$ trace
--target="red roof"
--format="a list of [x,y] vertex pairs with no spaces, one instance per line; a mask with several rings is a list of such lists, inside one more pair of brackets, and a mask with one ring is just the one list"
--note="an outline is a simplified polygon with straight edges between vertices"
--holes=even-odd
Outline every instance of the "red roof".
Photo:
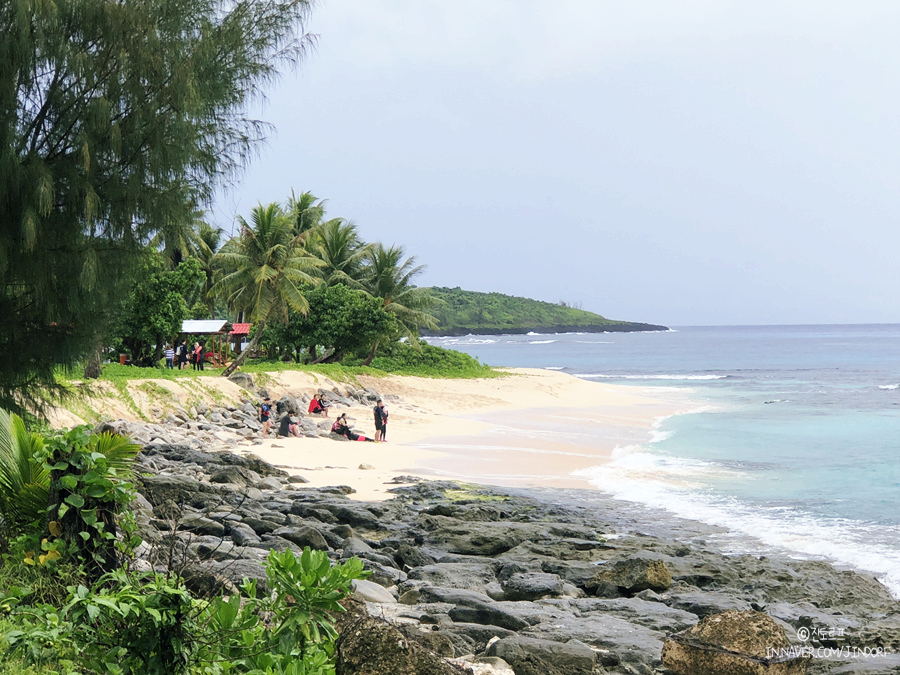
[[233,323],[233,329],[231,332],[232,335],[249,335],[251,323]]

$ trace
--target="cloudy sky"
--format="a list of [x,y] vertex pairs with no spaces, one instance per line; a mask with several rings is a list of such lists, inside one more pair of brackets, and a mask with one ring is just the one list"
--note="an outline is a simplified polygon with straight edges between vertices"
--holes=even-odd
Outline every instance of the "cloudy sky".
[[296,73],[283,76],[259,115],[277,129],[238,187],[219,198],[213,216],[227,231],[258,202],[284,201],[292,189],[328,199],[328,216],[352,219],[366,240],[401,245],[427,267],[418,283],[567,301],[612,318],[676,325],[900,322],[900,142],[900,2],[764,1],[454,0],[326,0],[317,4],[308,26],[319,42]]

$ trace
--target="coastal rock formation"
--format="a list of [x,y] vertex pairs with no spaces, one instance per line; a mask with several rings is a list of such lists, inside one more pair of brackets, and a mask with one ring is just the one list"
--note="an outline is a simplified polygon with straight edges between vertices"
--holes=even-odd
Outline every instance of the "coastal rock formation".
[[707,617],[698,624],[670,637],[665,643],[662,653],[663,666],[680,675],[705,675],[709,673],[727,673],[735,675],[805,675],[810,658],[804,656],[781,658],[779,654],[788,651],[790,644],[783,629],[767,615],[753,611],[745,612],[730,611]]
[[[355,585],[356,595],[379,624],[364,621],[342,642],[343,673],[420,672],[488,672],[543,673],[603,673],[646,674],[664,672],[663,651],[667,638],[705,621],[695,639],[720,639],[709,627],[716,616],[770,616],[763,625],[756,617],[741,630],[760,635],[774,627],[794,640],[801,628],[825,627],[844,631],[839,640],[819,631],[803,645],[900,648],[900,622],[896,600],[873,578],[817,562],[748,555],[725,555],[714,546],[720,529],[670,518],[613,500],[594,499],[587,507],[555,490],[550,501],[530,494],[403,477],[408,484],[392,487],[393,499],[376,503],[353,501],[349,487],[307,488],[281,470],[247,453],[205,452],[191,443],[165,443],[158,439],[147,442],[134,467],[142,497],[135,502],[135,514],[145,540],[136,565],[180,572],[198,593],[233,592],[244,578],[256,579],[265,593],[264,559],[270,550],[318,548],[335,560],[356,556],[373,575]],[[894,657],[861,662],[834,656],[810,663],[812,673],[898,672]],[[426,664],[435,670],[369,670],[361,654],[379,644],[386,664]],[[685,643],[672,639],[666,653],[679,654]],[[688,662],[682,654],[670,662]]]

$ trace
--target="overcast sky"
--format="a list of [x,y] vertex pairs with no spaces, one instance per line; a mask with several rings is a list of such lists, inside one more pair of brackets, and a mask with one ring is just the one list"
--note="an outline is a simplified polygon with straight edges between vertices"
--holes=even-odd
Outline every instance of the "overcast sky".
[[675,325],[900,322],[900,189],[900,2],[760,1],[453,0],[332,0],[318,3],[308,26],[319,42],[296,73],[282,77],[259,116],[275,125],[276,133],[237,187],[220,197],[213,215],[229,231],[236,214],[246,216],[257,202],[285,201],[292,188],[328,199],[328,216],[352,219],[366,240],[401,245],[427,267],[418,282],[574,303],[611,318]]

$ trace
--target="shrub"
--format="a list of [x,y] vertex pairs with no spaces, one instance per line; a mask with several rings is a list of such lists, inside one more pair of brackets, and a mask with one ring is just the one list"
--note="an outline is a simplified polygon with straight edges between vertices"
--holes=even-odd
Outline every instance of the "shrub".
[[386,372],[431,377],[453,377],[460,378],[483,377],[494,377],[499,375],[488,366],[480,363],[478,359],[463,353],[434,346],[420,339],[416,344],[404,343],[395,343],[387,346],[371,363],[372,367]]

